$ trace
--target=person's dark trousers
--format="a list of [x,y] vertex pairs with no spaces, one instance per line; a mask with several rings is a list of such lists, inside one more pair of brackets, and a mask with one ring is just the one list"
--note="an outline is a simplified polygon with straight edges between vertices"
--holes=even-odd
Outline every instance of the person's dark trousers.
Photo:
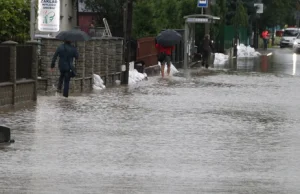
[[202,66],[205,66],[207,69],[209,65],[209,62],[210,52],[208,51],[203,51]]
[[269,39],[263,39],[264,45],[264,49],[267,50],[268,40]]
[[61,71],[60,74],[61,72],[59,79],[58,87],[58,91],[61,91],[62,89],[62,85],[64,84],[63,96],[66,97],[68,97],[69,91],[70,74],[68,71]]

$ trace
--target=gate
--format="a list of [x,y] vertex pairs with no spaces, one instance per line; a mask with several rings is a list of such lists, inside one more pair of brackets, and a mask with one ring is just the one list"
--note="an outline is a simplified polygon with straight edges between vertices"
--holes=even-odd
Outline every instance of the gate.
[[219,49],[222,53],[225,50],[233,47],[233,41],[235,37],[235,32],[237,31],[239,36],[240,44],[248,45],[248,41],[247,28],[243,27],[240,27],[237,29],[233,26],[228,26],[222,26],[220,32],[218,42]]
[[17,46],[17,63],[16,65],[17,79],[24,79],[22,78],[28,79],[32,78],[32,66],[33,58],[32,60],[33,54],[33,48],[32,46],[24,45],[19,45],[21,46]]
[[152,65],[156,65],[157,63],[157,51],[155,47],[155,37],[147,37],[139,39],[138,38],[137,44],[137,48],[136,55],[137,53],[136,60],[138,61],[143,60],[145,63],[145,67],[148,67]]
[[0,82],[8,82],[10,79],[10,47],[0,46]]

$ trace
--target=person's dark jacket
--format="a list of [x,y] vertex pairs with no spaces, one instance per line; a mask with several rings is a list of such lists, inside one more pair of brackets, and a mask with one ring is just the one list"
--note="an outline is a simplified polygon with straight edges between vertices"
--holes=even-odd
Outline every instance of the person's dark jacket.
[[59,70],[62,71],[69,71],[73,65],[73,58],[78,59],[78,54],[77,49],[73,46],[69,44],[61,44],[57,49],[53,57],[51,65],[51,68],[53,68],[55,67],[55,63],[57,59],[58,55],[59,57],[59,64],[58,62]]
[[202,50],[210,53],[212,52],[213,46],[211,40],[207,38],[204,38],[202,45]]

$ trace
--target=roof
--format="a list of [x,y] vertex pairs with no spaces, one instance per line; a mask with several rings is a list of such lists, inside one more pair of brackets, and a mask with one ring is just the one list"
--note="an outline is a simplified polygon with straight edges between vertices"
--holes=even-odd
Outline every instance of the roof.
[[206,18],[216,20],[220,20],[220,17],[210,15],[200,14],[192,14],[194,15],[190,15],[184,16],[184,19],[193,18]]
[[184,16],[184,18],[187,24],[188,23],[213,23],[218,20],[220,20],[220,17],[209,15],[199,14],[196,14],[192,15]]

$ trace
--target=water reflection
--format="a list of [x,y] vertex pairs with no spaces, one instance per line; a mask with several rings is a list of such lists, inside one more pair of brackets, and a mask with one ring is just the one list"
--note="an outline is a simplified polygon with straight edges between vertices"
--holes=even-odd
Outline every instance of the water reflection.
[[293,74],[291,75],[296,75],[297,61],[297,54],[294,53],[293,56]]
[[294,75],[292,76],[298,75],[297,70],[297,63],[299,55],[293,53],[289,50],[276,50],[268,54],[260,56],[261,57],[245,58],[231,59],[226,63],[222,65],[214,65],[215,69],[227,69],[231,71],[248,72],[254,72],[273,73],[284,75]]
[[269,58],[268,56],[261,56],[261,72],[268,72],[269,70],[268,66],[269,64],[269,60],[268,62]]

